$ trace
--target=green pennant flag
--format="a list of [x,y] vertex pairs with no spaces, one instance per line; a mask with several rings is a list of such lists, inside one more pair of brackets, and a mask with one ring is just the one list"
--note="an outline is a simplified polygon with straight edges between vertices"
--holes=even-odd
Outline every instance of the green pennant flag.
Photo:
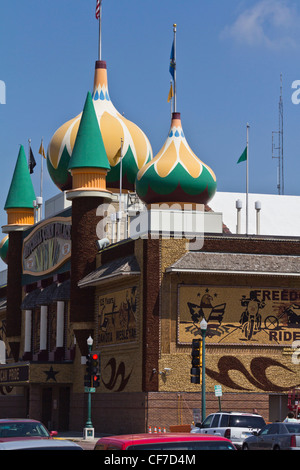
[[247,161],[247,146],[244,151],[240,157],[237,163],[240,163],[244,161]]

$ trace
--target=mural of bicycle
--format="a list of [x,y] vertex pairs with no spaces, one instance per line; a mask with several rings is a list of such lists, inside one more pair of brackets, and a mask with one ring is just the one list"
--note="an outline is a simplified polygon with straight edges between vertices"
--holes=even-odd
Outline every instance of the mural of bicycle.
[[[262,330],[262,316],[260,312],[265,306],[265,302],[261,301],[256,298],[256,292],[251,290],[249,298],[245,296],[242,297],[241,304],[245,309],[241,316],[240,323],[242,326],[242,331],[246,339],[250,340],[254,335]],[[286,318],[288,327],[300,325],[300,305],[292,304],[285,308],[278,316],[272,315],[266,316],[263,323],[265,330],[275,330],[280,328],[280,319]]]
[[242,295],[241,304],[245,309],[242,314],[240,319],[240,323],[242,327],[242,331],[246,339],[251,340],[252,336],[259,332],[261,328],[262,317],[259,311],[265,307],[265,303],[257,299],[256,296],[255,291],[250,291],[250,298],[245,298],[247,297]]
[[288,307],[277,317],[271,315],[271,316],[266,317],[265,322],[265,328],[270,329],[278,329],[279,327],[279,320],[285,316],[287,317],[287,322],[288,326],[292,326],[299,325],[300,327],[300,306],[296,304],[293,304]]

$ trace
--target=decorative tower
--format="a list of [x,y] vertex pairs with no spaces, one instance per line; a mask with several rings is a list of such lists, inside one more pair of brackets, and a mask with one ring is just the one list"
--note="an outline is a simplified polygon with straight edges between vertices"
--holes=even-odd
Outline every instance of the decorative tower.
[[[94,190],[107,192],[106,187],[106,177],[110,167],[104,146],[102,137],[95,112],[93,101],[90,93],[88,92],[78,131],[77,136],[68,168],[71,172],[72,178],[72,190],[76,192],[79,190]],[[73,198],[69,191],[69,194],[69,199]]]
[[[106,62],[98,59],[95,64],[94,86],[92,95],[96,114],[107,156],[111,169],[107,176],[107,187],[113,191],[118,193],[120,186],[126,191],[134,190],[135,179],[138,172],[153,156],[151,146],[148,139],[142,130],[135,124],[127,119],[118,112],[112,103],[108,90],[107,71]],[[71,188],[71,178],[68,169],[69,163],[73,150],[82,114],[79,115],[62,125],[53,136],[48,147],[47,156],[47,163],[49,174],[56,185],[62,190],[67,190]],[[122,173],[121,183],[119,177]]]
[[23,146],[21,146],[19,152],[8,195],[6,200],[5,207],[7,214],[7,225],[2,227],[2,231],[8,234],[8,240],[5,242],[8,244],[7,263],[8,267],[7,280],[7,336],[15,362],[19,360],[19,355],[21,335],[21,311],[20,306],[22,301],[22,232],[30,226],[34,224],[34,205],[35,195]]
[[216,189],[216,178],[214,172],[196,156],[187,143],[182,127],[180,113],[175,112],[172,115],[171,127],[165,143],[155,158],[141,169],[137,175],[136,184],[136,191],[140,198],[148,205],[160,203],[205,204],[214,196]]
[[173,31],[174,35],[171,53],[169,70],[173,80],[174,86],[174,94],[172,99],[174,104],[174,111],[172,114],[171,127],[167,139],[159,152],[152,161],[147,164],[139,171],[136,181],[136,191],[140,198],[148,205],[160,203],[179,204],[187,204],[191,207],[196,204],[200,204],[205,205],[214,196],[216,189],[216,178],[214,172],[196,156],[187,143],[182,127],[181,120],[181,115],[177,111],[177,98],[176,75],[177,71],[176,58],[176,37],[177,25],[173,23]]
[[13,230],[19,226],[33,225],[34,221],[34,209],[33,202],[35,199],[35,195],[33,187],[23,146],[20,146],[20,148],[12,180],[6,202],[4,207],[7,213],[7,225],[8,231]]
[[99,230],[97,233],[97,225],[101,221],[101,217],[97,215],[98,208],[111,198],[111,194],[106,188],[106,175],[110,168],[97,119],[91,94],[88,93],[85,103],[71,158],[68,165],[72,179],[72,187],[65,196],[72,201],[72,238],[71,269],[72,273],[70,299],[71,304],[70,313],[77,341],[82,354],[86,353],[86,341],[88,337],[94,335],[93,327],[94,311],[94,288],[80,290],[78,283],[82,278],[96,268],[96,256],[98,249]]
[[[167,233],[175,232],[190,238],[202,234],[205,229],[205,206],[214,195],[216,190],[216,176],[209,166],[201,161],[190,148],[183,131],[180,114],[177,110],[176,85],[176,23],[173,27],[174,34],[170,62],[170,72],[174,82],[174,89],[173,102],[174,110],[172,114],[171,125],[167,139],[158,154],[139,171],[136,180],[136,191],[139,197],[148,206],[148,232]],[[168,228],[166,225],[165,220],[170,220]],[[184,210],[186,217],[182,216]]]

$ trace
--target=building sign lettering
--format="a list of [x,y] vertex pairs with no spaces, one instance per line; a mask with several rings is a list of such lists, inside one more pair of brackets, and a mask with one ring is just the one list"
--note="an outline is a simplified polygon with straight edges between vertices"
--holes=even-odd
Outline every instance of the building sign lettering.
[[29,378],[29,369],[28,365],[24,365],[26,366],[18,366],[10,367],[4,366],[0,367],[0,385],[3,384],[7,384],[11,385],[14,383],[19,383],[28,382]]
[[63,217],[47,220],[40,224],[24,239],[23,246],[23,253],[22,257],[23,263],[23,274],[40,275],[46,274],[57,268],[67,260],[71,254],[71,218],[61,218]]

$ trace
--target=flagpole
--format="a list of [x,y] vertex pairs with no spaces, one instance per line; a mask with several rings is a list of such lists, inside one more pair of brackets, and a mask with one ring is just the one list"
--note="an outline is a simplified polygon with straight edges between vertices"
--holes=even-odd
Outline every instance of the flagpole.
[[117,241],[120,241],[121,239],[121,232],[122,212],[122,175],[122,169],[123,149],[123,140],[121,137],[120,157],[120,179],[119,198],[119,211],[117,215]]
[[31,139],[28,139],[28,168],[30,164],[30,153],[31,143]]
[[99,61],[102,60],[102,39],[101,28],[102,10],[102,0],[100,0],[99,9]]
[[176,29],[177,25],[175,24],[173,24],[174,40],[174,107],[173,111],[176,112],[177,112],[177,106],[176,89]]
[[248,212],[249,186],[249,129],[250,127],[248,122],[247,124],[247,151],[246,170],[246,235],[248,235]]
[[[40,195],[42,199],[43,196],[43,158],[44,158],[42,154],[41,164],[41,168],[40,185]],[[41,143],[42,145],[43,147],[43,137]]]
[[[172,120],[173,108],[173,97],[171,97],[170,102],[170,106],[171,118]],[[172,86],[172,80],[170,80],[170,90]]]

